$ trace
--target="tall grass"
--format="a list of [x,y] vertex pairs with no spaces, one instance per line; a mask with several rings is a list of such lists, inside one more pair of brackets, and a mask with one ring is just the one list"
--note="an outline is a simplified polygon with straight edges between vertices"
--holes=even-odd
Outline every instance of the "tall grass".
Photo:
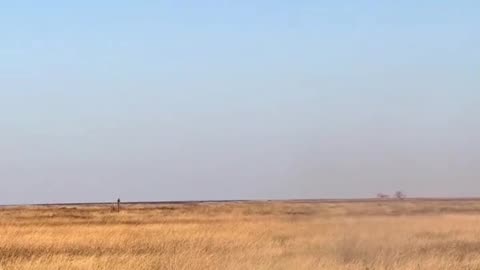
[[286,202],[166,205],[126,205],[121,213],[112,212],[109,206],[31,207],[1,208],[0,213],[0,269],[225,269],[462,269],[480,269],[480,203],[474,201],[442,202],[408,201],[400,202],[373,202],[343,203]]

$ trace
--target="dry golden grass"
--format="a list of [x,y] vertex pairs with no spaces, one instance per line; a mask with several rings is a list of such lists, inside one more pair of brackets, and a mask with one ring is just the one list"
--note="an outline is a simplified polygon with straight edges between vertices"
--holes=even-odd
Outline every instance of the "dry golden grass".
[[120,213],[111,212],[110,206],[26,207],[0,208],[0,269],[194,269],[434,269],[480,269],[480,202],[472,201],[372,201],[368,202],[289,202],[193,204],[175,205],[129,205]]

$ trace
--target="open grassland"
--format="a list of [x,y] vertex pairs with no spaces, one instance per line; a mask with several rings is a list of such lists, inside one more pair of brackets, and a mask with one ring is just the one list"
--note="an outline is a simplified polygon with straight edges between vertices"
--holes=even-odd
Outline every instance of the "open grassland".
[[129,269],[334,269],[480,269],[480,201],[417,201],[314,202],[268,202],[165,204],[125,205],[121,213],[112,212],[109,205],[72,206],[10,207],[0,208],[0,269]]

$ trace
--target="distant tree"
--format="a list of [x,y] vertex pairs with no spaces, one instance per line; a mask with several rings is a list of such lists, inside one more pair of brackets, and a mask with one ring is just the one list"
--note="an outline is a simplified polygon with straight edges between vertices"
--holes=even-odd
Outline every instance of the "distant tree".
[[377,198],[382,199],[388,199],[390,196],[386,194],[382,193],[378,193],[377,196]]
[[406,197],[406,196],[402,191],[399,191],[395,192],[395,196],[394,194],[395,198],[396,198],[400,200],[404,200]]

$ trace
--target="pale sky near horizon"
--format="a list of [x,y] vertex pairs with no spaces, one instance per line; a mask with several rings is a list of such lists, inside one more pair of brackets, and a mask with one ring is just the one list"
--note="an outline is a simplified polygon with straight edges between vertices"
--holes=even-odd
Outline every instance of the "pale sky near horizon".
[[369,197],[379,192],[392,193],[401,189],[411,196],[480,196],[480,2],[476,1],[150,1],[20,1],[0,2],[0,204],[105,201],[112,201],[119,197],[128,201],[151,200],[245,199]]

